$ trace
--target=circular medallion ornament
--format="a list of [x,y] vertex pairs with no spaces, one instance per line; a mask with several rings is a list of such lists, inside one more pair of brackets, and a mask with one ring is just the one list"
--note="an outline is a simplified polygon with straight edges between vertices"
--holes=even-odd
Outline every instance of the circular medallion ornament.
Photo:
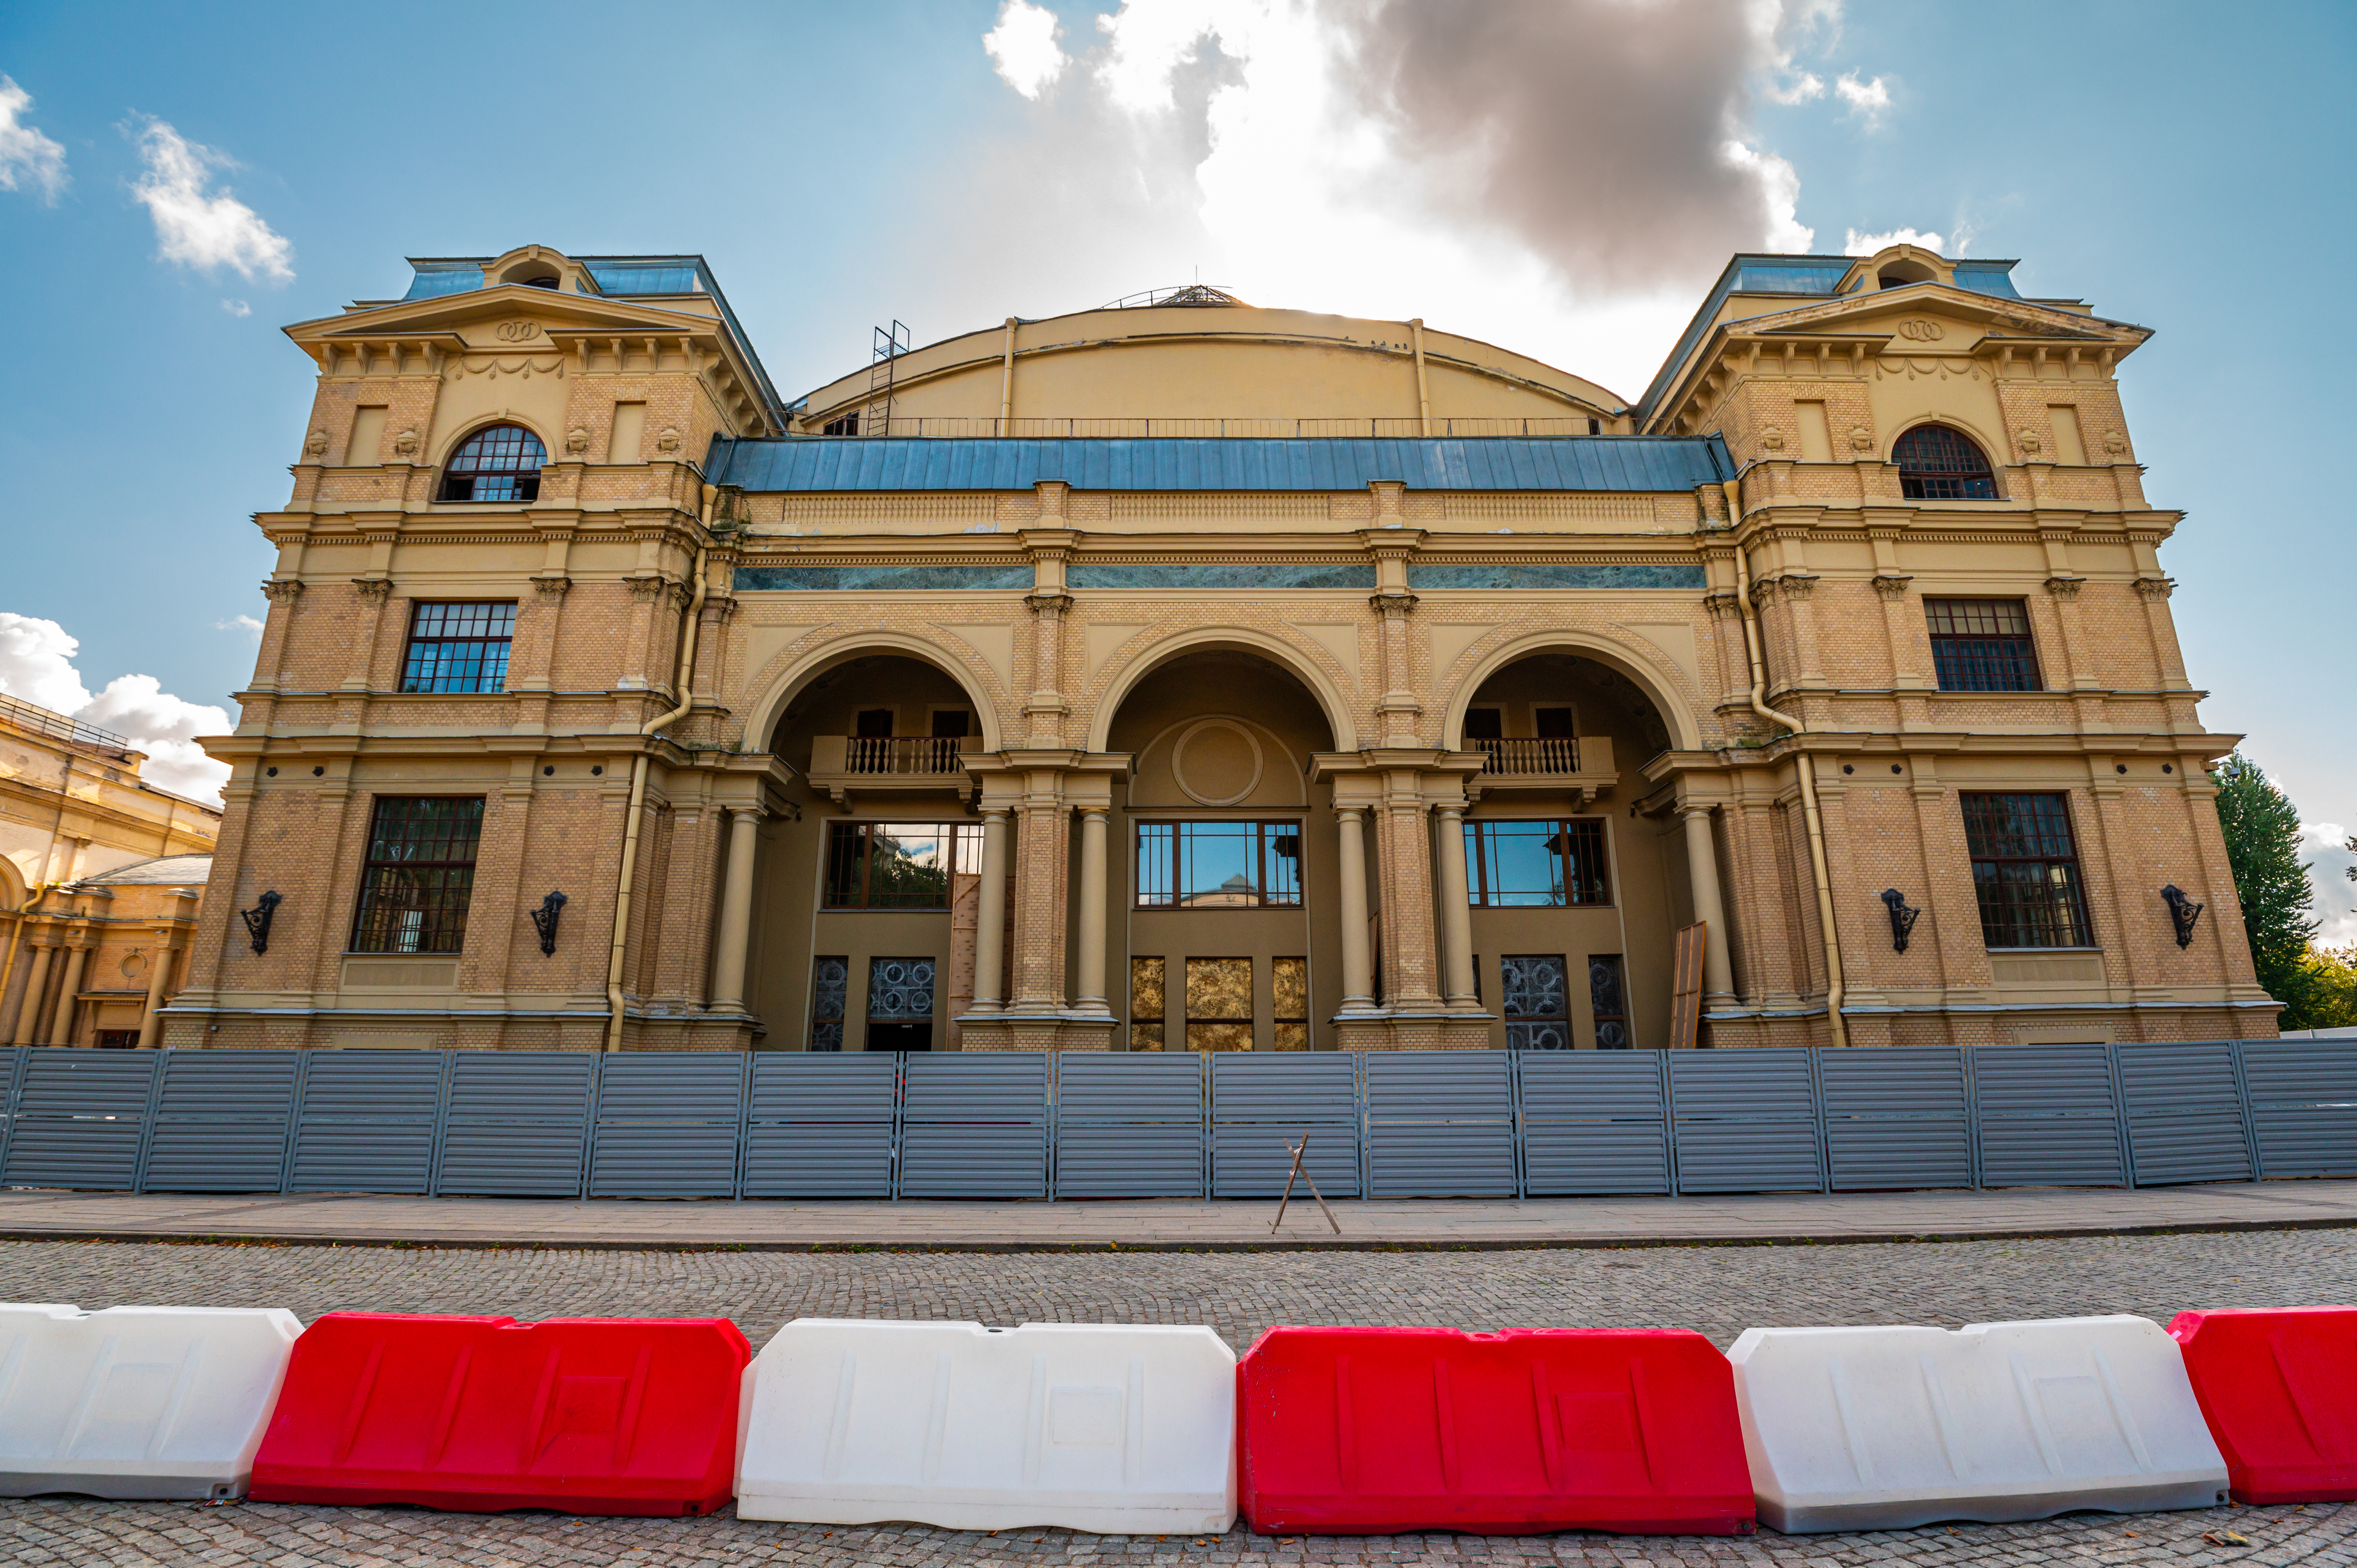
[[1264,766],[1263,749],[1250,730],[1233,721],[1222,718],[1208,718],[1198,721],[1180,734],[1172,746],[1171,774],[1180,789],[1198,804],[1221,808],[1239,803],[1250,796],[1260,781]]

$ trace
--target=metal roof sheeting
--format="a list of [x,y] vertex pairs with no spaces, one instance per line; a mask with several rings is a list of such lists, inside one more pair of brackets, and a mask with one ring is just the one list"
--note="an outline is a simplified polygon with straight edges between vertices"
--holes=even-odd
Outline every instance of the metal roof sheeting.
[[1084,490],[1188,491],[1351,490],[1384,479],[1427,490],[1680,491],[1734,477],[1735,467],[1724,445],[1716,437],[1618,437],[1412,439],[1095,438],[1042,439],[791,438],[760,440],[716,437],[707,467],[712,481],[758,491],[1012,490],[1057,480]]

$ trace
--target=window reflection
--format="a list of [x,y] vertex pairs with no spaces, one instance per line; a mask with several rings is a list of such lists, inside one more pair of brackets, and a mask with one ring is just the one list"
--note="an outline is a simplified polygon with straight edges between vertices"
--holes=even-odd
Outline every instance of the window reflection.
[[1301,903],[1301,842],[1299,823],[1291,822],[1213,821],[1137,823],[1137,907],[1154,908],[1298,908]]

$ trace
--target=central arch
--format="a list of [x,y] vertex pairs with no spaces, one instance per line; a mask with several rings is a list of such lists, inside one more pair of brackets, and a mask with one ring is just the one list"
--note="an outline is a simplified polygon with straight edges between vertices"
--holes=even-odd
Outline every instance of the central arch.
[[1258,654],[1299,680],[1321,707],[1337,751],[1356,751],[1359,744],[1350,707],[1336,680],[1302,648],[1263,631],[1234,626],[1193,627],[1164,636],[1128,660],[1095,697],[1086,744],[1091,752],[1105,751],[1114,722],[1126,696],[1154,671],[1186,654],[1224,648]]

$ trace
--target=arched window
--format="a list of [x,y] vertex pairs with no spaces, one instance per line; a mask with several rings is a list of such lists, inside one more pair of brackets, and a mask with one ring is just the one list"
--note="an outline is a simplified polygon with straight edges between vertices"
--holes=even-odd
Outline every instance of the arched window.
[[461,445],[448,461],[438,499],[444,501],[533,501],[537,499],[541,468],[545,461],[544,446],[533,434],[519,425],[503,424],[479,430]]
[[1961,432],[1942,424],[1924,424],[1906,432],[1898,441],[1893,456],[1900,471],[1902,497],[1912,499],[1998,499],[1991,466],[1977,445]]

